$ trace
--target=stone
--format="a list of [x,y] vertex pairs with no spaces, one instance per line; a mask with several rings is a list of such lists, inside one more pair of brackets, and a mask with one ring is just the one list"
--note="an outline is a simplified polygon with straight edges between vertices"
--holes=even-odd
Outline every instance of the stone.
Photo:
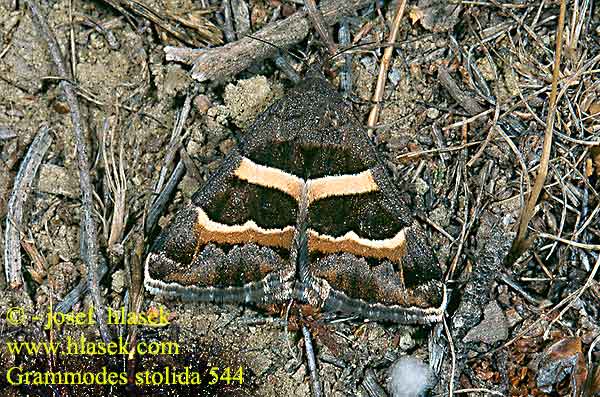
[[39,175],[37,189],[42,192],[58,195],[62,195],[73,198],[77,198],[80,196],[79,185],[77,174],[70,173],[66,168],[60,166],[49,164],[42,164],[39,169]]
[[121,293],[123,291],[125,284],[125,274],[123,270],[119,270],[112,274],[112,282],[111,287],[113,291],[117,293]]
[[484,318],[479,324],[471,329],[466,335],[463,340],[465,343],[472,342],[483,342],[488,344],[492,344],[496,342],[506,340],[508,337],[508,333],[507,320],[504,313],[495,300],[491,300],[483,311]]

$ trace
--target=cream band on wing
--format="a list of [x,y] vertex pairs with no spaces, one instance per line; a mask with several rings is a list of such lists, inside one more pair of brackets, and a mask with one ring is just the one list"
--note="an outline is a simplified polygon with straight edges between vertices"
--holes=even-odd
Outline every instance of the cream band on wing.
[[333,176],[329,176],[307,181],[308,187],[308,200],[309,204],[320,199],[332,196],[338,196],[359,194],[378,191],[379,187],[376,183],[370,170],[367,170],[357,174]]
[[300,198],[302,190],[304,186],[304,180],[294,175],[285,172],[279,169],[258,164],[247,158],[243,157],[241,162],[234,174],[239,178],[253,184],[276,189],[288,194],[298,201]]
[[265,187],[276,189],[288,194],[298,201],[300,201],[304,186],[307,185],[307,196],[308,204],[330,196],[337,196],[352,195],[378,191],[379,187],[375,181],[370,169],[356,174],[329,176],[316,179],[309,179],[306,183],[303,179],[279,169],[258,164],[243,156],[240,164],[234,173],[239,178],[253,184]]
[[260,227],[253,221],[247,221],[242,225],[228,225],[212,221],[204,211],[199,207],[197,207],[196,231],[198,236],[198,245],[209,243],[237,244],[256,243],[265,246],[285,248],[290,250],[294,234],[294,227],[288,225],[282,229],[265,229]]
[[389,260],[400,263],[405,251],[406,239],[405,229],[400,230],[395,236],[389,239],[377,240],[366,239],[359,236],[353,231],[349,231],[345,235],[338,237],[334,237],[327,235],[322,235],[309,228],[308,248],[310,252],[332,253],[345,252],[359,256],[389,259]]

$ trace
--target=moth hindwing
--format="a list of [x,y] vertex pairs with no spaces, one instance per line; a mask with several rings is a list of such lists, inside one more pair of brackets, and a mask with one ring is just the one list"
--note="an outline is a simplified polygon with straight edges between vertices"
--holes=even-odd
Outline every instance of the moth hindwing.
[[145,264],[145,285],[153,293],[211,302],[274,303],[295,299],[326,310],[358,315],[366,318],[404,323],[431,323],[441,320],[446,303],[446,294],[441,279],[441,271],[419,227],[391,181],[370,140],[344,100],[322,75],[312,73],[257,118],[246,134],[244,141],[231,151],[205,185],[196,192],[190,205],[180,211],[171,225],[162,232],[152,247]]

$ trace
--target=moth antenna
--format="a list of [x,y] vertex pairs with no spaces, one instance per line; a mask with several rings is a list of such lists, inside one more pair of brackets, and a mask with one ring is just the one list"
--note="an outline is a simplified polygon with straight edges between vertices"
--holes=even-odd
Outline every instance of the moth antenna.
[[280,52],[286,55],[288,55],[294,58],[302,63],[305,67],[309,66],[305,58],[299,57],[301,56],[296,55],[288,50],[270,42],[257,37],[247,33],[246,37],[253,39],[262,43],[265,44],[269,45],[275,48]]
[[[349,51],[359,48],[369,46],[377,43],[375,42],[370,42],[366,43],[361,43],[357,44],[347,47],[341,49],[334,54],[329,56],[330,57],[326,58],[325,62],[330,62],[335,58]],[[383,45],[380,47],[384,47]]]

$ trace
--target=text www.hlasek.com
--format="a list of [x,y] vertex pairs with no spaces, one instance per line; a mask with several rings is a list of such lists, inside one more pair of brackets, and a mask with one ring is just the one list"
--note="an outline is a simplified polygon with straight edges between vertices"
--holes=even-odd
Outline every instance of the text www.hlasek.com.
[[119,336],[118,340],[107,343],[101,341],[89,341],[83,335],[79,338],[71,338],[69,335],[64,342],[57,341],[53,342],[17,341],[6,341],[8,351],[14,355],[22,354],[31,355],[43,354],[52,355],[58,354],[63,355],[128,355],[132,353],[142,355],[150,355],[179,354],[179,347],[177,343],[172,341],[148,342],[140,341],[131,349],[123,338]]

